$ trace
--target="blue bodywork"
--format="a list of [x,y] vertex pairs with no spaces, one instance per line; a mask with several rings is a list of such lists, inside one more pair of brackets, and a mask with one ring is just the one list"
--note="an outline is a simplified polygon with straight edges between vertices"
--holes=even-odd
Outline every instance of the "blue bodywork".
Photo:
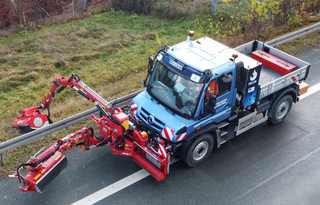
[[[146,89],[134,98],[133,102],[138,105],[137,118],[141,120],[142,124],[159,134],[164,127],[174,128],[174,131],[178,131],[184,127],[187,127],[187,132],[189,136],[194,132],[200,128],[209,125],[207,124],[218,123],[230,117],[231,113],[231,109],[235,103],[236,85],[235,78],[233,78],[232,87],[231,91],[226,93],[223,95],[218,97],[215,108],[215,113],[209,114],[201,118],[204,112],[204,98],[205,92],[202,92],[200,99],[198,108],[193,118],[191,119],[185,118],[179,115],[160,103],[148,93]],[[229,63],[221,66],[221,73],[226,73],[223,71],[232,72],[235,77],[235,64]],[[217,72],[216,76],[221,76],[218,74]],[[207,86],[203,89],[206,90]]]
[[[138,107],[137,116],[140,121],[147,127],[158,133],[165,127],[173,128],[176,132],[186,126],[188,135],[190,135],[198,129],[206,126],[213,123],[218,123],[230,117],[231,113],[231,109],[235,103],[236,87],[235,77],[232,80],[232,89],[228,92],[221,96],[216,99],[215,113],[208,113],[203,118],[204,110],[204,99],[205,91],[208,85],[206,85],[200,97],[199,103],[195,115],[191,119],[182,117],[170,109],[163,105],[154,98],[148,93],[146,89],[134,98],[133,101]],[[212,78],[214,79],[224,73],[231,72],[234,77],[236,73],[235,64],[229,63],[224,65],[219,69],[222,73],[218,73]]]
[[154,131],[158,133],[165,127],[173,128],[175,131],[179,130],[185,126],[189,126],[196,122],[192,119],[187,119],[182,117],[175,113],[171,110],[158,102],[158,101],[148,94],[147,89],[137,96],[133,100],[138,106],[137,116],[142,122],[142,123],[150,128]]
[[[138,107],[137,114],[137,118],[145,128],[159,134],[164,127],[173,128],[176,133],[183,128],[186,128],[187,136],[191,136],[200,129],[211,124],[217,124],[225,120],[231,116],[233,107],[235,106],[237,90],[236,85],[236,64],[228,58],[223,61],[214,64],[209,61],[204,63],[204,57],[188,53],[184,53],[184,47],[188,49],[188,45],[179,45],[177,46],[168,50],[170,51],[160,53],[161,57],[156,59],[160,62],[166,65],[168,69],[172,70],[182,76],[184,76],[189,79],[192,74],[200,75],[199,81],[205,84],[201,92],[196,110],[192,117],[184,117],[173,111],[153,97],[146,89],[134,98],[133,101]],[[216,98],[215,109],[214,113],[205,113],[205,94],[211,80],[215,80],[226,74],[232,75],[232,84],[230,90]],[[198,65],[203,65],[203,67],[210,68],[212,74],[209,79],[204,79],[205,73],[208,69],[204,69],[197,67],[195,67],[196,63],[188,63],[188,59],[191,62],[196,62],[198,57],[202,62]],[[191,47],[192,51],[197,52],[196,47]]]

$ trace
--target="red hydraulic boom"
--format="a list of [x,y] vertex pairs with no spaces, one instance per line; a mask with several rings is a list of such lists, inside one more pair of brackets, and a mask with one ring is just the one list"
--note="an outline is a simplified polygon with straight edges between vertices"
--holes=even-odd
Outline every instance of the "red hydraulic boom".
[[48,108],[58,90],[67,87],[72,88],[89,100],[96,103],[103,116],[99,117],[93,115],[91,118],[99,128],[99,134],[95,136],[93,128],[84,127],[77,131],[68,135],[42,150],[32,157],[25,163],[19,166],[14,176],[22,183],[20,190],[26,192],[41,192],[46,184],[57,175],[62,168],[66,165],[66,160],[65,153],[70,150],[77,147],[87,150],[93,146],[98,147],[105,145],[111,148],[112,154],[122,156],[130,157],[140,166],[145,169],[158,181],[164,181],[169,172],[170,160],[169,144],[163,140],[160,136],[151,136],[146,132],[139,129],[134,120],[135,105],[132,106],[129,113],[125,113],[122,108],[112,108],[107,101],[84,83],[80,79],[77,75],[73,75],[69,78],[59,77],[54,81],[49,94],[45,97],[40,106],[25,109],[16,120],[16,125],[19,125],[19,120],[23,121],[25,127],[32,117],[40,117],[49,119],[49,116],[41,113],[40,110]]
[[[52,122],[50,118],[50,106],[54,99],[56,94],[60,92],[66,88],[71,88],[77,91],[81,95],[91,101],[96,103],[105,109],[108,109],[108,102],[83,82],[79,78],[77,75],[73,74],[70,78],[60,77],[56,77],[52,84],[50,89],[49,94],[44,97],[39,106],[34,106],[27,108],[23,109],[13,122],[13,127],[18,129],[23,132],[28,132],[33,130],[38,129]],[[43,110],[47,110],[47,114],[42,113]]]

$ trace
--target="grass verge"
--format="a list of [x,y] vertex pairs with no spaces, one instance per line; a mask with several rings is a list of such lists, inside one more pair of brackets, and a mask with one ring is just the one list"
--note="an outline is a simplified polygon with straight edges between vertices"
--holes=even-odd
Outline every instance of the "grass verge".
[[293,55],[295,55],[301,53],[307,49],[315,47],[320,47],[320,31],[318,31],[307,35],[301,38],[296,39],[285,44],[279,46],[279,49],[283,50]]

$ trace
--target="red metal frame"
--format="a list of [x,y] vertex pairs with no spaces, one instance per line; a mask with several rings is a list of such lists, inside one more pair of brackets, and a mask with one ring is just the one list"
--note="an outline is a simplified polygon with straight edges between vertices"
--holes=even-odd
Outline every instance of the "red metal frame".
[[[129,120],[129,116],[120,108],[113,108],[109,106],[108,102],[84,83],[76,75],[72,75],[69,79],[61,77],[56,79],[53,84],[48,95],[44,99],[39,107],[33,107],[25,109],[25,113],[17,117],[16,121],[20,120],[27,124],[32,121],[32,117],[44,115],[48,119],[49,117],[39,111],[48,108],[54,98],[57,91],[62,88],[69,87],[74,89],[83,96],[89,100],[96,103],[104,114],[102,117],[92,116],[91,119],[95,122],[99,129],[99,136],[95,136],[92,128],[84,127],[78,131],[74,132],[59,140],[44,150],[37,154],[25,163],[17,168],[16,176],[22,184],[20,190],[26,192],[40,192],[45,184],[61,169],[66,161],[65,153],[74,148],[79,147],[87,151],[92,146],[99,146],[106,145],[111,148],[113,155],[130,157],[140,166],[145,169],[159,182],[165,180],[169,173],[170,159],[170,153],[166,148],[163,140],[158,136],[150,136],[145,132],[136,128],[135,122]],[[133,115],[137,107],[133,105],[131,108],[132,120],[134,117]],[[27,171],[25,175],[20,174],[23,168]]]

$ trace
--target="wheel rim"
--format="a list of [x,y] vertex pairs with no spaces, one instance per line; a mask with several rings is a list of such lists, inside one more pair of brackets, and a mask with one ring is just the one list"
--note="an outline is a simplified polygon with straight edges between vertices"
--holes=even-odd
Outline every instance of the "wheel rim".
[[284,118],[287,114],[289,110],[290,106],[289,102],[288,101],[285,101],[281,102],[277,109],[276,116],[277,119],[280,120]]
[[196,145],[193,151],[193,159],[196,161],[202,160],[207,154],[209,149],[209,143],[206,141],[201,141],[200,143]]

